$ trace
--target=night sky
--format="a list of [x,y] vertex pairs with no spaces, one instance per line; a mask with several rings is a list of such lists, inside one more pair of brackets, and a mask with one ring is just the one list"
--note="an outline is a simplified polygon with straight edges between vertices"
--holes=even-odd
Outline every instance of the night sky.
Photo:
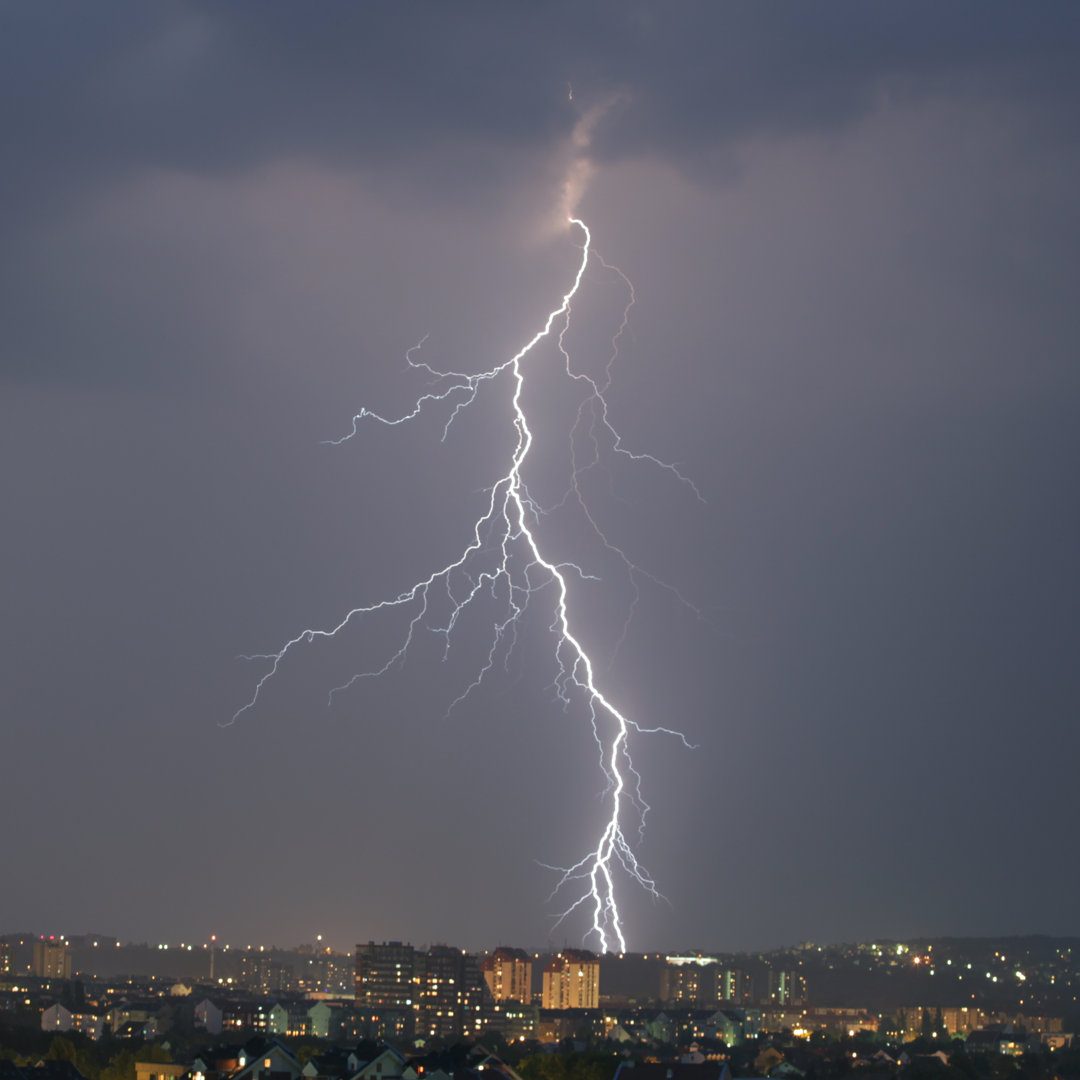
[[[537,351],[527,405],[539,440],[527,476],[551,557],[580,563],[570,607],[605,691],[643,726],[679,728],[696,749],[667,736],[636,737],[635,758],[651,813],[638,852],[666,899],[619,885],[630,948],[736,950],[799,943],[947,934],[1078,933],[1076,837],[1080,621],[1080,8],[1073,3],[667,3],[632,0],[4,4],[0,11],[0,438],[3,442],[3,905],[1,930],[115,933],[125,940],[269,942],[400,940],[479,947],[580,944],[588,926],[577,914],[556,927],[555,866],[580,858],[601,827],[603,785],[586,712],[554,695],[549,588],[482,686],[447,714],[491,647],[485,608],[463,619],[451,648],[424,630],[405,663],[327,700],[328,690],[392,656],[405,622],[400,612],[362,620],[333,642],[297,648],[234,724],[267,665],[240,656],[272,652],[307,627],[333,627],[350,608],[392,598],[460,554],[512,441],[505,382],[493,382],[444,434],[445,407],[394,429],[370,422],[337,447],[362,407],[400,416],[433,384],[405,362],[410,346],[437,369],[480,372],[516,353],[558,305],[579,263],[581,235],[563,221],[570,203],[637,293],[608,391],[609,416],[629,449],[676,465],[702,496],[653,463],[608,457],[581,482],[601,530],[640,568],[638,601],[625,569],[565,505],[574,398],[551,343]],[[567,338],[579,368],[601,377],[627,294],[617,274],[592,263]]]

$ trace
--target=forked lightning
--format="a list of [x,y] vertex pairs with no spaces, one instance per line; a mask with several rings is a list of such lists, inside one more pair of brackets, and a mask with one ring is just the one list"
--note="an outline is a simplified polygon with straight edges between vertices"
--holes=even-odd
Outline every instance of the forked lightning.
[[[303,630],[274,653],[255,658],[270,661],[250,700],[233,715],[233,721],[255,706],[265,685],[296,646],[336,635],[357,618],[397,607],[411,612],[407,629],[398,647],[384,664],[358,673],[330,696],[359,679],[381,675],[404,659],[419,628],[444,636],[447,648],[461,612],[482,590],[504,606],[493,627],[490,649],[474,679],[450,705],[451,710],[480,685],[499,658],[513,647],[518,622],[541,588],[555,595],[550,626],[554,644],[555,687],[565,707],[579,699],[585,706],[600,753],[600,763],[606,782],[604,824],[594,847],[570,867],[551,867],[559,876],[552,896],[570,894],[558,922],[582,907],[591,913],[591,934],[602,952],[627,946],[616,894],[617,877],[623,873],[657,899],[660,895],[653,878],[637,858],[627,832],[641,840],[649,807],[642,797],[640,778],[630,758],[630,738],[636,733],[665,733],[688,743],[683,735],[667,728],[645,726],[626,716],[598,686],[593,661],[572,629],[569,612],[570,577],[586,575],[579,566],[551,561],[542,551],[534,528],[542,512],[529,495],[522,474],[534,438],[522,400],[527,380],[523,362],[533,349],[553,332],[569,378],[585,383],[586,395],[579,406],[574,435],[591,414],[594,458],[583,465],[576,460],[571,435],[572,498],[579,503],[603,544],[623,562],[634,581],[641,572],[601,531],[586,505],[578,483],[579,472],[595,464],[602,433],[611,451],[664,468],[697,491],[674,467],[650,455],[628,452],[610,422],[604,394],[610,381],[611,365],[633,301],[633,288],[623,273],[595,256],[604,268],[619,275],[630,294],[601,383],[573,369],[564,339],[570,324],[571,303],[579,290],[591,257],[591,235],[584,222],[573,216],[569,220],[584,236],[581,259],[571,286],[539,330],[515,355],[486,371],[474,374],[438,370],[415,356],[423,342],[406,353],[407,363],[436,379],[436,388],[418,398],[410,412],[392,418],[364,409],[353,419],[351,428],[336,444],[356,436],[361,422],[369,419],[390,426],[405,424],[440,403],[448,411],[443,435],[485,384],[505,375],[512,390],[509,403],[516,440],[507,471],[493,484],[484,514],[474,523],[471,538],[458,558],[393,598],[350,609],[335,627]],[[449,617],[434,626],[434,606],[429,603],[435,590],[449,602]]]

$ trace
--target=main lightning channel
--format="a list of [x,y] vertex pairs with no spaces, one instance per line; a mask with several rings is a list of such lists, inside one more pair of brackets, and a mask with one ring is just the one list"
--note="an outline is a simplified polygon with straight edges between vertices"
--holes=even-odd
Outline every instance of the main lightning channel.
[[[481,373],[442,371],[416,357],[426,338],[406,352],[408,366],[425,371],[442,384],[417,398],[413,408],[399,416],[386,416],[364,408],[353,418],[350,431],[330,443],[338,445],[354,437],[366,418],[392,427],[404,424],[439,404],[449,409],[442,437],[483,386],[507,372],[512,382],[511,408],[516,439],[508,470],[492,485],[485,511],[473,525],[472,538],[457,558],[393,598],[353,608],[333,627],[304,629],[275,652],[247,658],[269,661],[249,701],[234,713],[230,724],[256,705],[267,682],[278,672],[287,655],[299,646],[337,635],[358,617],[401,607],[412,611],[400,644],[381,665],[359,672],[331,693],[331,697],[360,679],[378,677],[403,662],[419,629],[443,635],[446,653],[460,614],[482,590],[504,603],[504,615],[494,623],[491,647],[475,678],[449,706],[448,713],[480,686],[500,657],[514,647],[517,625],[533,594],[543,587],[555,587],[554,613],[550,628],[554,639],[555,691],[566,708],[576,695],[583,699],[599,752],[599,762],[605,781],[603,796],[609,808],[596,845],[571,867],[548,867],[559,875],[551,897],[577,891],[554,925],[581,908],[591,912],[591,930],[601,951],[627,947],[616,891],[619,870],[656,899],[661,898],[656,883],[638,859],[625,829],[632,823],[640,842],[650,808],[642,796],[641,779],[629,753],[631,733],[671,735],[691,747],[683,734],[664,727],[645,727],[628,717],[599,688],[592,659],[572,629],[569,614],[569,576],[589,577],[577,564],[553,562],[543,554],[534,527],[544,512],[529,495],[521,472],[534,440],[522,400],[526,382],[523,360],[562,322],[556,341],[569,377],[589,384],[589,398],[580,404],[574,432],[581,426],[586,404],[595,410],[613,451],[671,472],[700,499],[700,493],[676,467],[647,454],[629,452],[609,419],[605,392],[610,382],[612,365],[633,299],[633,287],[623,272],[596,257],[605,268],[616,272],[629,289],[630,299],[613,342],[613,354],[604,369],[602,383],[573,369],[563,341],[570,324],[571,304],[578,292],[590,261],[592,235],[582,219],[569,219],[584,235],[581,259],[569,290],[533,337],[512,357]],[[664,584],[632,563],[621,549],[610,543],[589,511],[578,483],[579,467],[571,433],[572,495],[605,547],[620,558],[633,580],[638,573]],[[449,615],[436,625],[432,597],[439,589],[449,600]],[[469,587],[455,592],[454,576],[466,578]],[[593,430],[594,458],[598,457],[597,436]]]

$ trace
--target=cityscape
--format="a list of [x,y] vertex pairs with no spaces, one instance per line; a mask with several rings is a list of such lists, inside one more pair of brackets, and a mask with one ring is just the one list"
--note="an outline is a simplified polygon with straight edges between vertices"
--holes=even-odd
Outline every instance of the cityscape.
[[885,0],[849,4],[730,0],[233,0],[108,0],[62,5],[1,1],[0,407],[3,568],[0,980],[0,1080],[1080,1080],[1080,861],[1072,857],[1080,738],[1080,303],[1080,2]]
[[7,1080],[404,1080],[474,1077],[482,1072],[512,1080],[558,1075],[606,1078],[631,1068],[633,1077],[709,1080],[744,1076],[794,1080],[862,1072],[872,1076],[993,1078],[1080,1075],[1080,1045],[1073,1045],[1080,1018],[1080,937],[947,938],[788,947],[757,953],[598,953],[567,947],[553,953],[506,946],[475,954],[444,944],[360,941],[352,954],[335,951],[320,940],[291,948],[218,943],[129,943],[107,935],[41,935],[12,933],[0,938],[0,1075]]

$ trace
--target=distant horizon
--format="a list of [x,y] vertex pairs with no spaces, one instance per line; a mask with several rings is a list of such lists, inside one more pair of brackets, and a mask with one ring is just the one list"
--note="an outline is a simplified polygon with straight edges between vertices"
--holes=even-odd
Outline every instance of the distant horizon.
[[[921,934],[902,937],[878,936],[867,938],[849,938],[833,941],[806,941],[746,949],[674,948],[666,950],[626,950],[622,953],[612,952],[601,953],[580,944],[549,945],[538,947],[502,941],[495,944],[478,948],[470,948],[453,941],[391,938],[381,939],[357,939],[350,947],[343,949],[324,944],[320,947],[340,956],[352,955],[357,944],[398,942],[419,949],[447,946],[475,954],[491,952],[500,947],[518,948],[535,956],[556,954],[564,949],[585,949],[599,956],[623,957],[709,956],[754,955],[810,948],[825,949],[843,946],[879,943],[901,944],[940,941],[987,941],[1041,939],[1080,942],[1080,935],[1043,932],[1017,932],[994,934]],[[190,951],[216,949],[234,951],[279,951],[294,952],[318,948],[314,942],[304,942],[294,945],[257,943],[238,945],[231,942],[165,942],[158,940],[123,940],[117,934],[84,932],[49,935],[22,930],[18,931],[0,931],[0,940],[20,937],[27,941],[40,940],[70,941],[75,938],[113,940],[122,948],[172,949]]]

